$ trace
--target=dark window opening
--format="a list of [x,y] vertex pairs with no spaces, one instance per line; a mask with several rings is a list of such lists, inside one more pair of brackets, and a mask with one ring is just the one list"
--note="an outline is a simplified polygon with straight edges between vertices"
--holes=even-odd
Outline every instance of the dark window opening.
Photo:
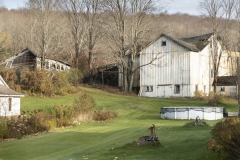
[[13,61],[8,61],[6,67],[11,68]]
[[212,68],[211,70],[211,78],[213,78],[214,74],[214,72]]
[[146,92],[153,92],[153,86],[147,86]]
[[166,41],[162,41],[162,46],[166,46]]
[[225,92],[225,87],[221,87],[220,92]]
[[46,69],[49,69],[50,68],[50,64],[49,61],[46,61],[45,66],[46,64]]
[[181,93],[180,92],[180,85],[175,85],[174,89],[174,93],[177,94]]
[[9,106],[8,109],[10,111],[12,111],[12,98],[9,98],[8,101]]
[[198,85],[195,86],[195,91],[198,91]]

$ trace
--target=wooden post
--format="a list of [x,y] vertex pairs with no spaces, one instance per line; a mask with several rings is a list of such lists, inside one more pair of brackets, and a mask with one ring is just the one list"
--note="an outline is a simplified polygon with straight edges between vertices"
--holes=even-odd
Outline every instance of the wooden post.
[[240,60],[238,56],[237,59],[237,82],[238,88],[237,92],[238,96],[238,117],[240,117]]

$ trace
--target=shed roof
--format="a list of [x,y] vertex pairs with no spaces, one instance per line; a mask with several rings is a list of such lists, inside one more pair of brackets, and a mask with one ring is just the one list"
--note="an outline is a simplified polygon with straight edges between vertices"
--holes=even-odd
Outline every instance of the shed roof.
[[236,86],[237,82],[237,77],[235,76],[220,76],[222,77],[218,77],[217,82],[217,86]]
[[0,84],[0,96],[19,96],[17,97],[21,96],[19,97],[25,96],[23,94],[15,91],[11,89],[6,86]]
[[1,81],[0,86],[0,96],[25,96],[23,94],[15,91],[9,88],[9,87],[6,83],[1,76],[0,74],[0,83]]

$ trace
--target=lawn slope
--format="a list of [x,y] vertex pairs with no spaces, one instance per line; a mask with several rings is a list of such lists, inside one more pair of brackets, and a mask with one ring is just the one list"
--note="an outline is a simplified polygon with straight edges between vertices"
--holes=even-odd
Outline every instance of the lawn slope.
[[[164,120],[160,119],[159,111],[161,106],[206,106],[206,102],[201,101],[169,99],[146,98],[142,97],[118,95],[112,94],[95,89],[87,88],[83,88],[95,99],[99,109],[111,110],[115,110],[119,113],[119,117],[105,122],[85,124],[62,130],[37,136],[28,137],[18,140],[0,142],[0,159],[34,159],[38,160],[55,159],[65,159],[77,160],[82,159],[111,160],[115,159],[138,160],[140,159],[145,160],[166,160],[207,159],[216,160],[220,158],[217,155],[207,150],[206,145],[208,139],[211,138],[210,132],[213,126],[218,121],[206,121],[211,126],[205,127],[182,127],[188,120]],[[38,109],[42,108],[46,110],[52,107],[56,104],[71,104],[78,95],[72,95],[58,98],[40,98],[26,97],[22,99],[22,110],[34,109]],[[137,141],[139,137],[150,134],[148,128],[152,124],[156,124],[156,131],[162,146],[136,146],[131,144],[133,141]],[[232,109],[237,103],[232,101],[228,107]]]

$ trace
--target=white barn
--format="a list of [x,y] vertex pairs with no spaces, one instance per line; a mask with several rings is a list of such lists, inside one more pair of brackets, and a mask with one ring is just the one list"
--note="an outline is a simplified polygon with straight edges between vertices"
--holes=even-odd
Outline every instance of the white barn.
[[[169,36],[165,34],[161,34],[156,40],[151,43],[144,49],[140,53],[140,66],[144,66],[140,68],[140,89],[139,94],[140,96],[155,97],[161,97],[165,98],[172,97],[193,97],[196,90],[201,90],[206,93],[208,93],[212,90],[213,76],[212,61],[211,54],[212,50],[212,46],[213,33],[203,35],[189,38],[179,39]],[[222,58],[220,67],[219,72],[219,76],[226,76],[230,73],[226,66],[224,68],[226,62],[227,64],[226,58]],[[227,57],[224,54],[223,57]]]
[[9,87],[0,75],[0,116],[9,116],[20,115],[20,97],[23,97],[24,95],[13,90],[9,88]]

